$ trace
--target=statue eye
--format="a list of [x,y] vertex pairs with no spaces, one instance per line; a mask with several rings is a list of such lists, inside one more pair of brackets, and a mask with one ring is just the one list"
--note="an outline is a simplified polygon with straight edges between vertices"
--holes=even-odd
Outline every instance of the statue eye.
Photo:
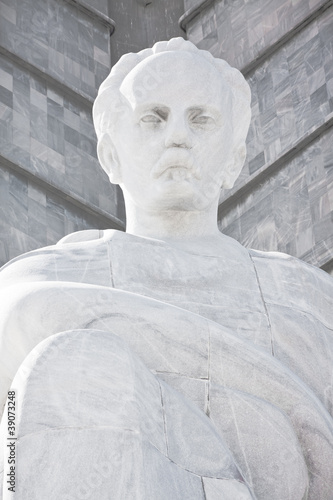
[[211,117],[206,115],[197,115],[192,118],[192,123],[204,126],[205,125],[212,126],[215,124],[215,120]]
[[160,117],[154,114],[150,114],[143,116],[140,121],[144,123],[149,123],[156,124],[161,122],[162,121]]

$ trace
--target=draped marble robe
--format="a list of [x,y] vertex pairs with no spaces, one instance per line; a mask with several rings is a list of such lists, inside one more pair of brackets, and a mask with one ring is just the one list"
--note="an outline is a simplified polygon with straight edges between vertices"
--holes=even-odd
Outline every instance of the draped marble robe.
[[[76,441],[73,432],[92,425],[93,401],[99,409],[96,426],[103,428],[103,455],[128,453],[132,447],[137,453],[102,481],[98,498],[132,498],[235,498],[328,500],[332,498],[333,482],[332,360],[333,290],[332,279],[324,272],[286,255],[248,250],[226,236],[224,254],[202,255],[183,251],[164,242],[110,230],[104,231],[91,230],[72,234],[52,246],[18,257],[4,267],[0,274],[3,311],[1,318],[1,403],[20,365],[12,387],[18,387],[20,415],[18,450],[22,450],[18,486],[20,493],[33,491],[36,498],[65,498],[61,489],[66,484],[67,498],[90,498],[71,493],[93,467],[93,458],[87,458],[87,448],[96,453],[90,433]],[[80,394],[80,411],[73,416],[63,398],[66,384],[68,394]],[[81,455],[81,463],[66,460],[60,444],[66,442]],[[142,440],[134,444],[124,433],[128,426]],[[123,359],[125,351],[128,359],[118,371],[113,368],[114,358]],[[142,423],[163,412],[164,426],[154,417],[153,424],[142,427]],[[146,462],[162,465],[150,474],[144,472]],[[117,494],[113,486],[120,472],[125,478]],[[123,396],[126,403],[117,418],[117,404]],[[136,418],[130,407],[129,399],[140,410]],[[127,389],[119,381],[119,373],[123,373],[122,381],[131,380]],[[92,371],[100,369],[101,373],[89,376],[87,365]],[[57,480],[47,489],[55,469]],[[137,466],[135,480],[128,472]],[[36,432],[40,439],[33,455]],[[72,437],[60,434],[65,427]],[[161,481],[171,487],[160,487]],[[105,351],[112,357],[104,359]]]

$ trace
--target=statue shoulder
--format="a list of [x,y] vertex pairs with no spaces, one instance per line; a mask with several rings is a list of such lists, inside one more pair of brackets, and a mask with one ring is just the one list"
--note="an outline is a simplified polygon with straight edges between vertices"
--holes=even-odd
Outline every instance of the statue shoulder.
[[333,327],[333,279],[329,274],[321,269],[292,256],[277,252],[263,252],[250,250],[250,255],[255,267],[258,279],[264,300],[268,304],[296,309],[315,316],[330,327]]
[[62,245],[72,243],[79,243],[87,241],[91,241],[98,240],[104,237],[106,231],[102,230],[94,229],[89,229],[87,230],[83,230],[74,232],[69,234],[65,236],[57,242],[57,245]]
[[328,282],[333,283],[332,277],[326,272],[321,269],[298,258],[282,252],[268,252],[250,249],[249,252],[252,259],[255,263],[256,267],[269,269],[273,271],[287,273],[292,273],[300,279],[305,276],[316,276],[319,280],[323,279]]
[[60,281],[81,282],[95,284],[108,285],[107,272],[109,268],[109,262],[107,246],[107,242],[113,238],[116,231],[112,230],[101,231],[99,230],[86,230],[69,234],[60,240],[57,244],[32,251],[21,255],[13,259],[3,266],[0,271],[0,288],[14,284],[23,282],[44,281]]

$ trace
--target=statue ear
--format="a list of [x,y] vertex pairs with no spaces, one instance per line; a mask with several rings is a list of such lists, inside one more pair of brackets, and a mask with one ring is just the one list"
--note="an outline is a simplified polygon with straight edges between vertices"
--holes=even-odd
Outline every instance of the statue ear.
[[120,165],[115,147],[108,133],[103,133],[98,141],[97,150],[97,155],[100,163],[102,167],[107,174],[109,178],[111,183],[115,184],[119,184],[121,181],[120,169]]
[[234,153],[233,157],[233,161],[227,167],[223,181],[222,188],[231,189],[233,186],[241,171],[245,161],[246,155],[246,146],[247,145],[243,144],[238,147]]

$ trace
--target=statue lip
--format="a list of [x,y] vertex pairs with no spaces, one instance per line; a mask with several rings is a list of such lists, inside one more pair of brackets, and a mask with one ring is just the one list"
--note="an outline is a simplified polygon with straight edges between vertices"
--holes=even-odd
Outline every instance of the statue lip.
[[189,173],[188,177],[192,175],[197,179],[200,179],[200,174],[197,168],[195,167],[192,154],[186,149],[172,148],[164,153],[152,171],[153,178],[158,178],[162,176],[166,171],[174,169],[183,169]]

